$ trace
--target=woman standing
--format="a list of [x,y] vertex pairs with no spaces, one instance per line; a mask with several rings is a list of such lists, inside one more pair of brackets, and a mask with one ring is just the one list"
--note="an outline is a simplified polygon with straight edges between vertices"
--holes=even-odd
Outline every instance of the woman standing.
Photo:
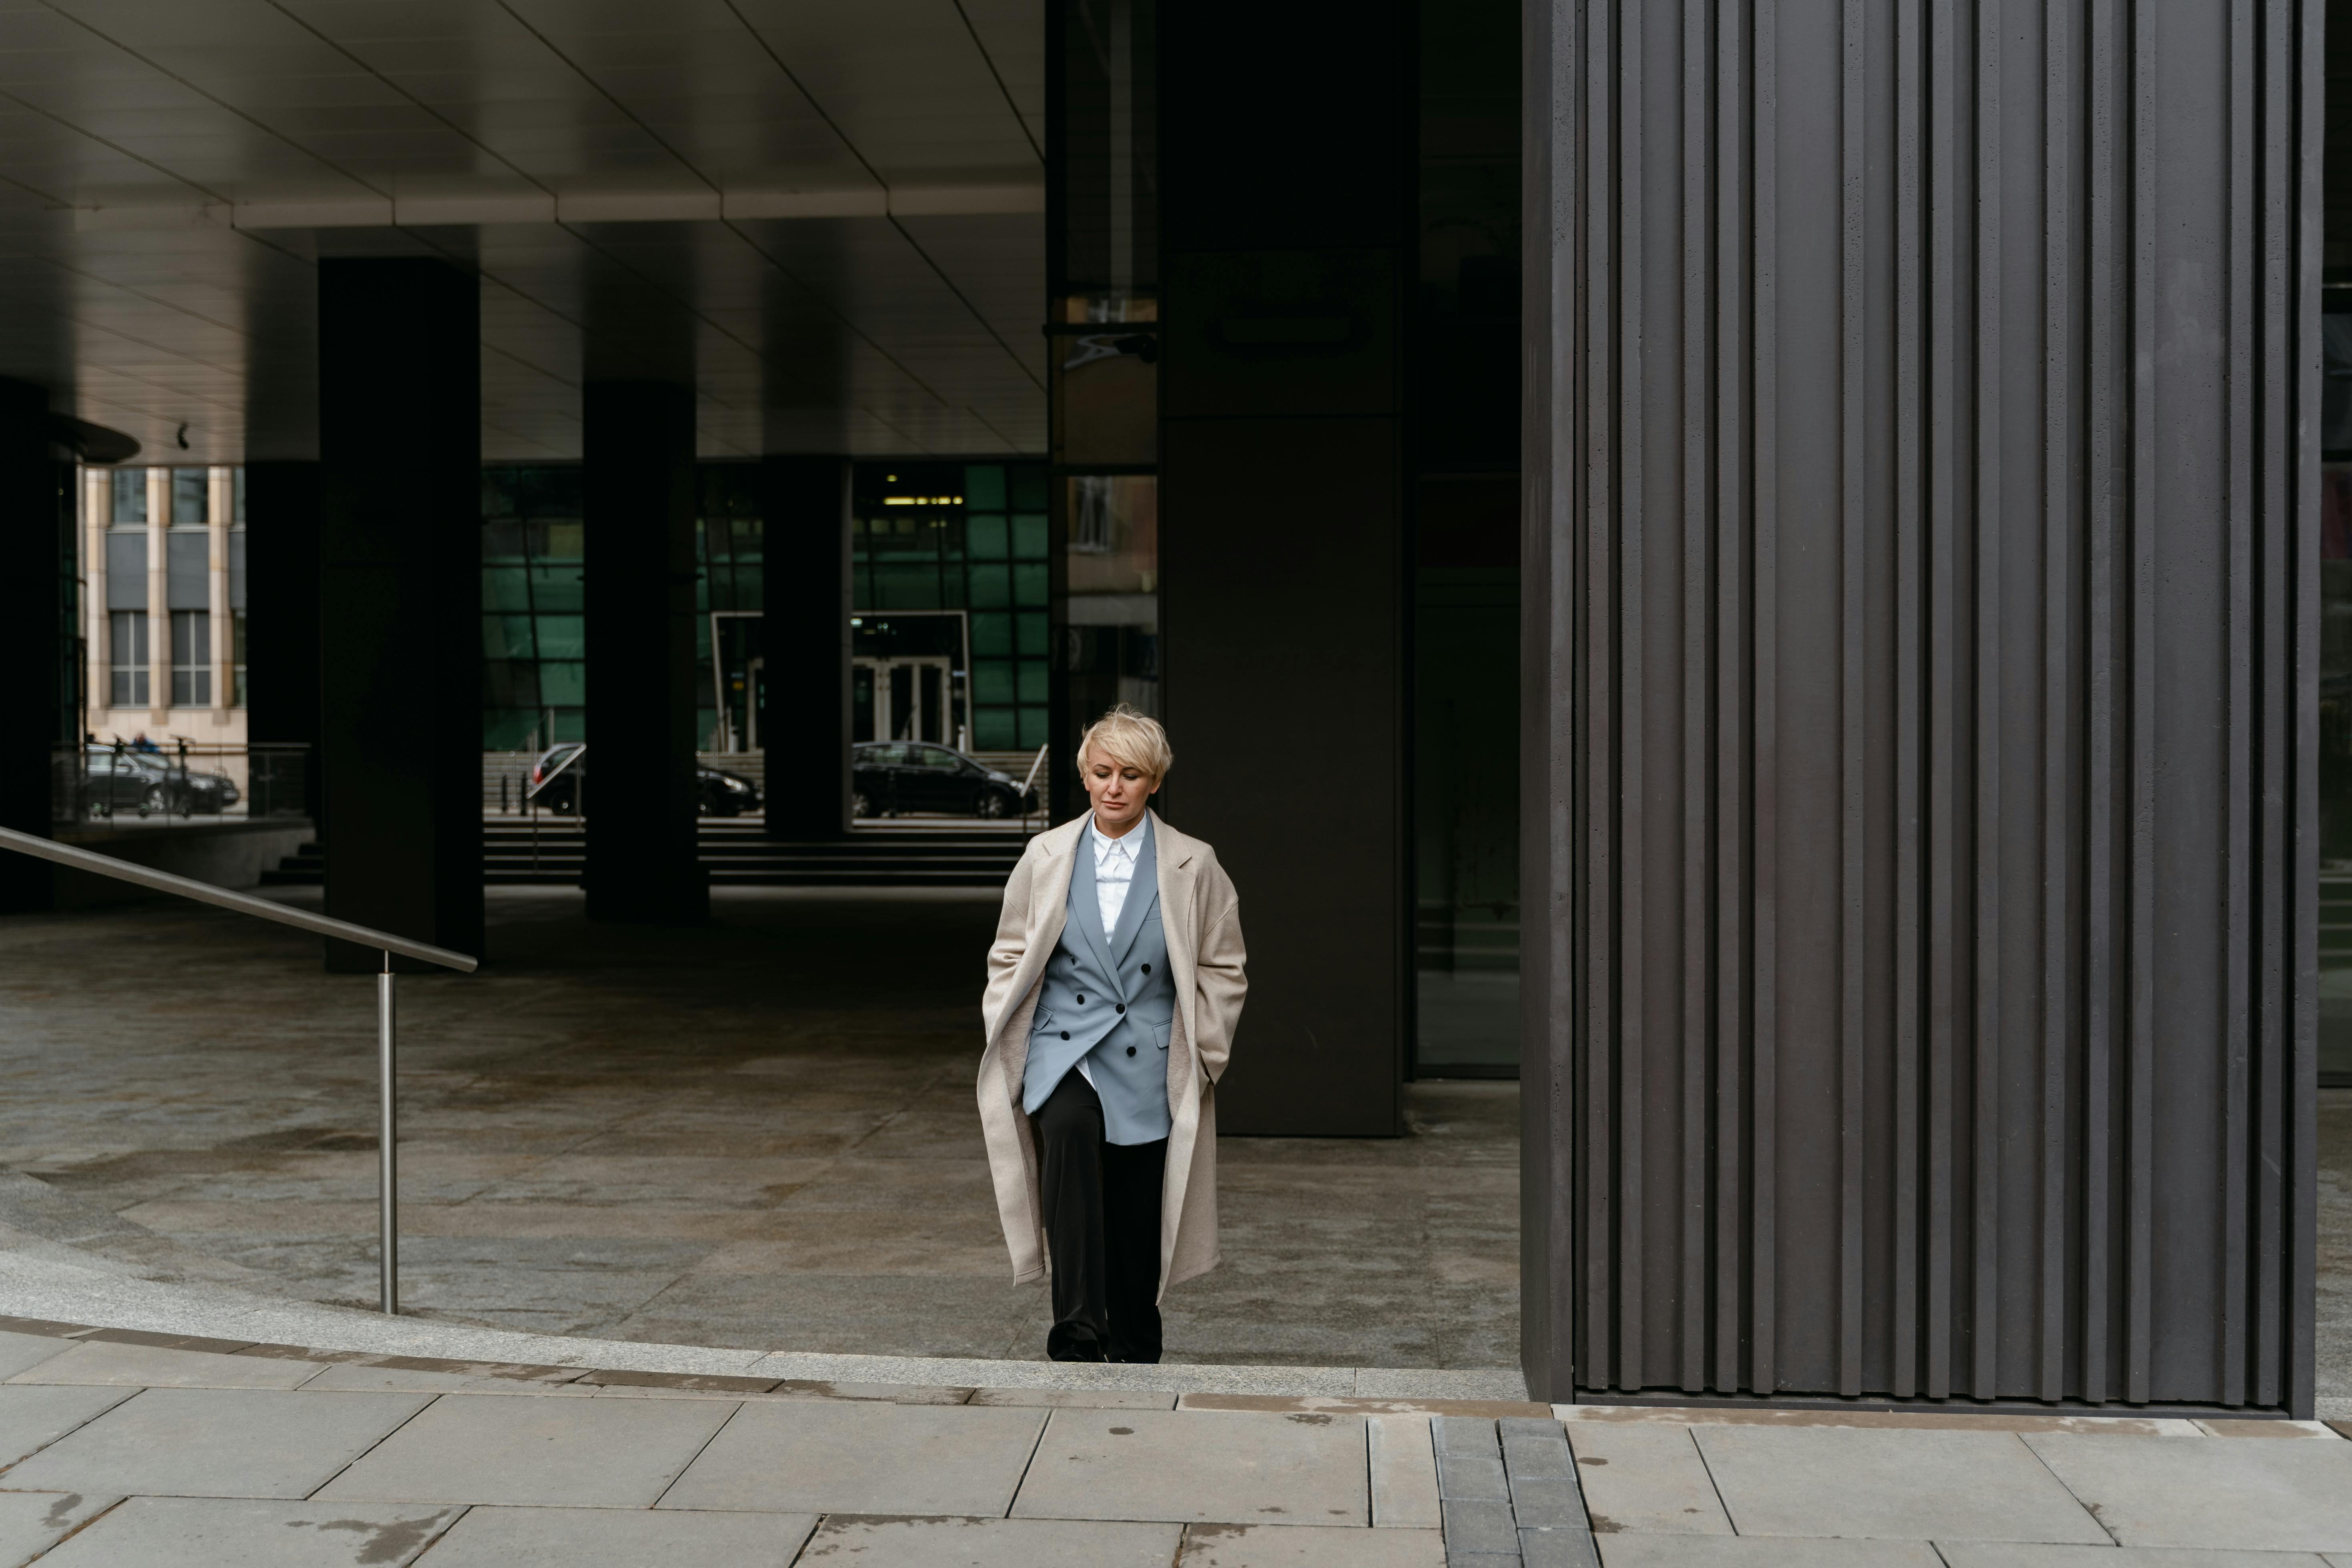
[[1167,827],[1147,805],[1173,763],[1162,726],[1121,703],[1085,732],[1076,759],[1092,806],[1086,816],[1035,837],[1008,881],[982,1004],[987,1037],[977,1093],[1000,1213],[1017,1282],[1051,1271],[1054,1319],[1046,1351],[1053,1360],[1157,1363],[1161,1350],[1159,1301],[1168,1287],[1216,1266],[1214,1084],[1223,1070],[1247,986],[1236,894],[1209,845]]

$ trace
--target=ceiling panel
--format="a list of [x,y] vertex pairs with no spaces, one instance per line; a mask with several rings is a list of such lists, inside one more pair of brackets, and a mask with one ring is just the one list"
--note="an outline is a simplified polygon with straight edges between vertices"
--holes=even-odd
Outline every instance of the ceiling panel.
[[[320,255],[438,255],[482,275],[484,449],[496,457],[577,456],[580,384],[593,374],[666,374],[694,380],[705,452],[979,453],[1043,448],[1043,221],[1035,211],[945,216],[676,219],[723,193],[842,192],[852,206],[887,187],[973,186],[978,205],[1031,205],[1041,174],[1044,18],[1034,0],[63,0],[0,9],[0,373],[49,385],[55,405],[133,434],[153,456],[206,462],[302,455],[315,447],[315,264]],[[406,228],[353,227],[428,196],[403,215],[512,213],[541,221]],[[599,222],[554,222],[556,197]]]

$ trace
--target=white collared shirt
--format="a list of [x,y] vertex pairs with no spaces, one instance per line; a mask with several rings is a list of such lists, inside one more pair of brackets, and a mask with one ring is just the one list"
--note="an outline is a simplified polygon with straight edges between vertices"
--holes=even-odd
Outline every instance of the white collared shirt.
[[1112,932],[1124,907],[1136,870],[1141,838],[1147,825],[1140,820],[1124,835],[1114,839],[1100,833],[1093,815],[1088,815],[1087,834],[1094,852],[1097,893],[1103,931],[1107,936]]

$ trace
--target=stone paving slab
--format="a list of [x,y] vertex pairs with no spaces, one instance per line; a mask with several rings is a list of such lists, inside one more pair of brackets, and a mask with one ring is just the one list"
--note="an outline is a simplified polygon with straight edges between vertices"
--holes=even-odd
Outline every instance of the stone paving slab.
[[[78,1428],[135,1394],[137,1390],[73,1385],[0,1387],[0,1465],[11,1464]],[[0,1479],[0,1485],[15,1484]]]
[[121,1500],[117,1497],[66,1492],[11,1491],[0,1491],[0,1562],[15,1568],[54,1546],[62,1537]]
[[1173,1524],[1010,1520],[1000,1518],[900,1518],[846,1515],[827,1518],[810,1542],[802,1563],[813,1568],[836,1562],[876,1568],[1167,1568],[1178,1547],[1181,1528]]
[[660,1500],[666,1508],[1003,1517],[1011,1503],[1047,1415],[1032,1409],[948,1407],[807,1399],[744,1404]]
[[123,1502],[39,1561],[43,1568],[396,1568],[415,1561],[460,1510],[417,1506],[350,1505],[329,1507],[295,1500],[136,1497]]
[[1372,1525],[1377,1528],[1436,1529],[1441,1523],[1436,1470],[1429,1418],[1418,1415],[1381,1415],[1367,1419]]
[[2325,1568],[2326,1559],[2314,1553],[2167,1548],[2065,1546],[1941,1542],[1937,1543],[1948,1568]]
[[[2105,1544],[2109,1538],[2097,1522],[2014,1433],[1914,1430],[1895,1442],[1886,1434],[1847,1428],[1779,1428],[1707,1425],[1691,1427],[1735,1529],[1743,1536],[1862,1536],[1919,1540],[1945,1537]],[[2265,1445],[2264,1452],[2302,1452],[2301,1445]],[[2157,1447],[2168,1447],[2166,1439],[2124,1439]],[[2202,1453],[2207,1440],[2178,1447]]]
[[635,1508],[650,1507],[728,1419],[731,1406],[706,1402],[641,1402],[447,1394],[338,1477],[317,1494],[321,1500]]
[[1435,1530],[1265,1525],[1195,1524],[1185,1527],[1181,1553],[1176,1558],[1176,1568],[1443,1568],[1447,1560],[1444,1542]]
[[68,1342],[51,1337],[16,1332],[0,1331],[0,1380],[10,1378],[61,1353],[68,1347]]
[[193,1497],[298,1498],[307,1496],[412,1417],[428,1403],[427,1396],[378,1394],[306,1394],[294,1391],[161,1388],[141,1392],[7,1471],[8,1485],[34,1489]]
[[425,1568],[644,1568],[655,1564],[682,1568],[788,1568],[818,1522],[814,1515],[783,1513],[761,1514],[487,1506],[472,1508],[435,1544],[425,1560]]
[[2192,1445],[2127,1437],[2033,1436],[2024,1439],[2074,1494],[2091,1506],[2119,1544],[2315,1552],[2352,1552],[2352,1443],[2211,1439]]
[[1584,1497],[1594,1532],[1670,1535],[1731,1535],[1732,1528],[1688,1426],[1612,1424],[1570,1424],[1568,1435],[1577,1458]]
[[1102,1412],[1054,1410],[1013,1508],[1015,1517],[1369,1526],[1366,1432],[1361,1418],[1310,1414],[1285,1416],[1179,1412]]
[[1619,1534],[1595,1536],[1602,1568],[1944,1568],[1936,1548],[1925,1541]]
[[318,1374],[320,1367],[311,1363],[130,1343],[77,1342],[62,1352],[9,1378],[11,1384],[89,1384],[135,1387],[194,1387],[222,1389],[292,1389]]

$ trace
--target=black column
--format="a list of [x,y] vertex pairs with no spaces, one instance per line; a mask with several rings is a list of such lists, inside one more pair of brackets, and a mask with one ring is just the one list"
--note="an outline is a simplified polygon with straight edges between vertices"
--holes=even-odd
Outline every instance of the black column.
[[[46,837],[51,835],[52,747],[72,736],[79,711],[72,694],[75,668],[70,612],[73,563],[70,526],[70,468],[57,461],[51,449],[47,393],[40,386],[0,379],[0,668],[8,670],[12,694],[8,722],[0,728],[0,826]],[[47,864],[11,852],[0,852],[0,913],[49,908],[52,873]]]
[[689,386],[648,382],[591,382],[583,395],[583,514],[586,560],[588,742],[586,789],[588,910],[593,919],[692,924],[708,917],[708,879],[699,863],[695,793],[695,699],[694,393]]
[[[1409,228],[1407,19],[1393,0],[1352,9],[1343,28],[1308,0],[1211,0],[1160,10],[1162,364],[1161,484],[1165,709],[1176,753],[1171,820],[1213,843],[1243,898],[1252,981],[1248,1016],[1219,1100],[1225,1131],[1375,1135],[1399,1131],[1412,907],[1407,894],[1400,302]],[[1319,795],[1311,834],[1270,786],[1269,760],[1324,745],[1328,736],[1349,763],[1346,783]]]
[[763,573],[765,703],[759,726],[766,759],[767,824],[771,837],[799,839],[839,837],[848,826],[850,717],[850,461],[843,458],[771,457],[763,464],[765,503]]
[[321,722],[320,468],[315,462],[271,461],[247,464],[247,735],[254,743],[295,743],[310,747],[312,763],[306,770],[303,788],[306,814],[319,820],[322,771],[316,763]]
[[[475,954],[481,952],[480,661],[478,287],[475,277],[436,260],[329,259],[320,263],[320,768],[328,913]],[[374,969],[379,953],[330,942],[330,969]]]

